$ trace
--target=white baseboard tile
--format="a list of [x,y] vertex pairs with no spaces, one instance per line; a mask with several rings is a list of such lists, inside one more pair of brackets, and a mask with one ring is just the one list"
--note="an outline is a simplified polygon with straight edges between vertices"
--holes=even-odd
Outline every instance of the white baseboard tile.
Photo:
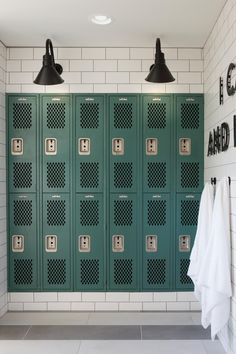
[[143,311],[166,311],[167,307],[166,302],[155,302],[157,303],[150,302],[152,303],[148,302],[143,302]]
[[190,311],[190,303],[188,302],[167,302],[167,311]]
[[48,309],[48,305],[45,301],[45,303],[41,302],[39,303],[24,303],[23,306],[23,310],[26,311],[47,311]]
[[87,311],[85,312],[95,311],[95,303],[93,302],[77,302],[73,303],[72,301],[71,306],[71,311]]
[[48,311],[71,311],[71,303],[69,302],[49,302],[48,305]]
[[8,311],[23,311],[23,303],[19,303],[15,302],[16,303],[8,303]]
[[120,303],[119,306],[119,311],[142,311],[142,304],[143,303],[139,302],[134,303],[130,302],[128,303]]
[[99,303],[95,303],[95,311],[116,311],[117,313],[118,309],[118,303],[112,302],[99,302],[101,303],[97,302]]

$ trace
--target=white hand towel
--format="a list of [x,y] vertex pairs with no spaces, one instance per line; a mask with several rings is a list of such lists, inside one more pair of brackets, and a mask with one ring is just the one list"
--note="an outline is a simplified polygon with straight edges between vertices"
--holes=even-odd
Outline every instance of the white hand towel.
[[228,321],[230,310],[230,298],[232,295],[230,269],[231,260],[230,257],[230,225],[229,202],[229,185],[228,178],[225,178],[218,183],[213,210],[212,221],[212,228],[206,251],[199,274],[198,281],[198,286],[200,286],[203,292],[202,305],[202,324],[205,328],[211,323],[211,336],[213,340],[216,334],[222,329],[224,328]]
[[206,246],[208,242],[211,228],[212,224],[212,218],[214,195],[214,187],[207,181],[203,190],[201,197],[199,209],[198,218],[197,230],[194,243],[190,257],[190,263],[188,271],[188,275],[192,280],[194,284],[194,292],[197,299],[201,302],[201,290],[198,284],[198,277],[201,266],[206,250]]

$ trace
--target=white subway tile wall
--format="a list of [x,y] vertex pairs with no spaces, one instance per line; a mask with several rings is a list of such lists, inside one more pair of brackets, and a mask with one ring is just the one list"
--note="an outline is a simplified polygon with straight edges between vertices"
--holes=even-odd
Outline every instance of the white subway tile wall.
[[[33,84],[33,80],[40,69],[44,48],[7,48],[7,83],[6,92],[39,93],[145,93],[203,93],[202,75],[203,69],[202,52],[201,48],[163,48],[169,66],[176,80],[173,84],[150,84],[144,80],[154,59],[154,48],[54,48],[55,59],[63,65],[64,71],[62,75],[65,82],[61,85],[47,87]],[[129,293],[125,292],[115,293],[70,293],[10,293],[8,297],[8,311],[146,311],[175,311],[200,309],[192,294],[176,293]]]
[[7,310],[7,258],[6,235],[6,165],[5,161],[6,151],[6,145],[5,132],[6,128],[5,113],[5,88],[7,73],[6,75],[7,65],[7,50],[5,46],[0,42],[0,201],[1,199],[0,206],[0,318]]
[[[224,176],[231,176],[230,194],[231,198],[231,230],[232,252],[232,275],[233,295],[229,325],[226,330],[221,332],[220,339],[227,353],[236,353],[236,332],[234,324],[236,320],[236,276],[236,260],[235,256],[236,246],[236,159],[233,135],[233,116],[236,112],[236,96],[228,96],[226,92],[226,75],[228,66],[231,62],[236,63],[236,0],[228,0],[225,5],[204,47],[203,53],[204,61],[204,82],[205,104],[205,181],[209,181],[211,177],[215,177],[219,179]],[[207,158],[207,152],[209,132],[210,132],[223,122],[227,122],[230,127],[230,145],[228,151]],[[223,79],[224,85],[224,104],[219,106],[219,81],[220,75]],[[190,62],[190,70],[201,69],[200,63],[192,59]],[[191,303],[191,309],[198,310],[199,303]],[[235,81],[235,75],[233,81]]]
[[14,292],[8,294],[8,310],[11,311],[92,311],[174,311],[200,311],[199,305],[194,296],[193,292],[145,292],[135,292],[131,293],[127,292],[63,292],[46,293],[44,292],[26,293],[12,293]]
[[145,81],[145,79],[154,60],[154,48],[54,48],[55,59],[63,66],[63,72],[62,76],[65,81],[62,85],[50,87],[35,85],[32,83],[39,70],[40,70],[44,48],[7,48],[7,79],[6,92],[20,92],[24,93],[28,92],[89,93],[173,93],[203,93],[202,71],[203,72],[202,48],[163,48],[168,65],[176,80],[173,84],[151,84]]

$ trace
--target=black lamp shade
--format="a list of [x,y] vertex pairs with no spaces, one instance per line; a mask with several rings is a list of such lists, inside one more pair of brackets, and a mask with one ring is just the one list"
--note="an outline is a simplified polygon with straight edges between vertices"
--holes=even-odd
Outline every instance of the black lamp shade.
[[[64,82],[60,75],[62,73],[63,69],[61,65],[59,64],[55,64],[52,44],[50,40],[46,40],[46,53],[43,57],[43,65],[39,73],[34,81],[35,84],[44,85],[55,85],[60,84]],[[50,48],[51,54],[49,54],[49,46]]]
[[173,77],[165,63],[164,53],[161,52],[161,48],[160,39],[158,38],[156,42],[156,47],[155,62],[150,68],[150,72],[146,78],[145,80],[149,82],[158,83],[166,83],[175,81],[175,78]]

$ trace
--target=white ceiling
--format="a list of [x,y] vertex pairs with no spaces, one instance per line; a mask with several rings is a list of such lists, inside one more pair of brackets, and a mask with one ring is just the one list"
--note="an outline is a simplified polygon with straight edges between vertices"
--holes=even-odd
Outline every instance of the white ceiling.
[[[155,38],[160,37],[163,46],[168,47],[178,46],[183,47],[203,47],[210,32],[226,1],[224,0],[98,0],[0,0],[0,39],[6,46],[44,46],[46,38],[52,39],[54,46],[63,46],[68,47],[73,46],[114,47],[125,46],[146,47],[155,45]],[[114,19],[111,25],[99,26],[89,22],[88,17],[93,14],[108,14]]]

